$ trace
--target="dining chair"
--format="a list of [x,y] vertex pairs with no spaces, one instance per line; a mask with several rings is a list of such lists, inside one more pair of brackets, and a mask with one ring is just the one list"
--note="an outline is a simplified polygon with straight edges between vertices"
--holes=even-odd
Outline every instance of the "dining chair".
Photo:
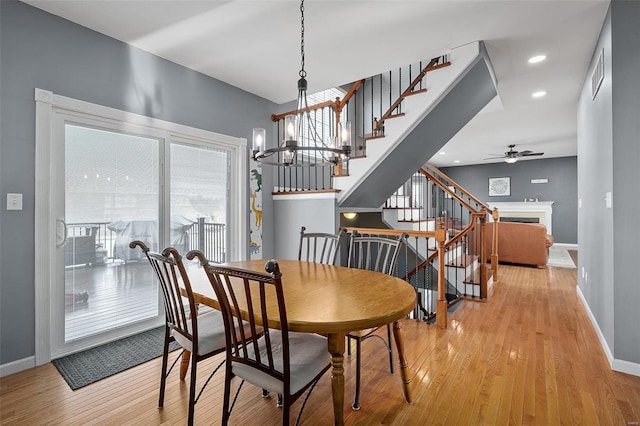
[[347,234],[343,229],[340,234],[322,233],[310,233],[306,232],[306,227],[301,226],[298,260],[334,265],[338,255],[342,236]]
[[[402,245],[406,243],[407,234],[403,234],[398,238],[375,235],[363,235],[353,230],[349,246],[348,267],[375,271],[390,275],[394,274],[398,256]],[[391,335],[391,324],[387,324],[387,340],[375,333],[380,327],[354,331],[347,334],[348,342],[348,354],[351,355],[351,340],[356,341],[356,380],[355,393],[352,407],[355,411],[360,409],[359,399],[360,395],[361,369],[361,343],[372,337],[380,339],[384,344],[389,354],[389,366],[391,374],[394,374],[393,361],[393,353]]]
[[[177,250],[171,247],[165,249],[161,254],[152,251],[142,242],[137,240],[130,243],[129,247],[133,249],[140,247],[149,261],[160,283],[164,302],[165,318],[165,330],[159,400],[158,407],[163,408],[166,380],[168,376],[177,362],[185,351],[190,351],[190,378],[188,412],[188,424],[193,426],[195,405],[207,384],[224,362],[220,363],[212,372],[196,396],[197,363],[225,351],[226,346],[224,322],[221,312],[214,309],[198,315],[198,308],[193,295],[191,284],[180,255]],[[169,346],[172,341],[176,341],[183,349],[167,371],[169,355]],[[181,286],[187,292],[186,304],[180,290]]]
[[[265,263],[265,273],[218,265],[209,263],[201,252],[194,250],[187,254],[188,259],[198,258],[205,269],[220,305],[225,325],[227,352],[222,424],[228,424],[234,404],[245,381],[282,396],[282,425],[288,425],[291,405],[308,390],[296,420],[297,426],[308,398],[319,379],[330,367],[327,338],[313,333],[289,332],[281,272],[275,259]],[[246,341],[242,328],[233,327],[239,320],[246,320],[250,325],[251,332],[261,326],[265,330],[259,339]],[[235,376],[242,380],[231,403],[231,382]]]

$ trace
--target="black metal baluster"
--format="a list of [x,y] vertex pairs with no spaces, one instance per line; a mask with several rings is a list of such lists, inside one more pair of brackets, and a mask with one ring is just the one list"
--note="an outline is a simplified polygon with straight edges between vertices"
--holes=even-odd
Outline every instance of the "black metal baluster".
[[[402,69],[400,66],[399,70],[398,89],[398,96],[399,98],[402,92]],[[396,110],[396,114],[400,114],[402,110],[402,103],[400,103],[397,108]]]
[[[366,133],[365,128],[365,117],[366,113],[365,106],[365,93],[366,93],[365,89],[366,85],[366,78],[363,82],[363,86],[361,95],[362,103],[362,133],[363,137]],[[366,144],[366,141],[363,142]]]
[[393,102],[392,99],[392,72],[390,69],[389,74],[389,108],[390,108]]
[[382,118],[383,110],[382,91],[383,84],[382,83],[382,73],[380,73],[379,76],[379,100],[380,106],[379,111],[380,109],[379,117]]
[[370,98],[371,116],[369,121],[371,124],[371,134],[373,135],[374,132],[373,125],[374,112],[373,109],[374,108],[373,104],[374,100],[373,101],[374,86],[373,81],[374,83],[374,77],[371,77],[371,93]]

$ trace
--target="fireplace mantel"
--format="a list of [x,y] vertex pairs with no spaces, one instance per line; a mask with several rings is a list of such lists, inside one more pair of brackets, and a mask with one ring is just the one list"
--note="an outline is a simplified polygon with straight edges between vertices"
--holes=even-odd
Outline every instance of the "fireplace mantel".
[[552,206],[555,201],[540,201],[538,202],[490,202],[486,203],[492,208],[497,208],[501,217],[538,217],[541,223],[546,226],[548,234],[552,234]]

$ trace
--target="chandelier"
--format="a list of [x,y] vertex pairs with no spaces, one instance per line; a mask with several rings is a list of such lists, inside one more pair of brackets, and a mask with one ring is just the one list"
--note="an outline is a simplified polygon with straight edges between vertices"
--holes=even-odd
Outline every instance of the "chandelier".
[[300,8],[301,16],[301,68],[299,72],[297,103],[295,113],[284,117],[284,140],[275,148],[266,148],[266,130],[261,128],[254,128],[252,146],[254,160],[264,164],[279,166],[333,166],[343,163],[348,167],[351,150],[351,127],[349,121],[340,121],[338,115],[336,118],[338,122],[335,136],[331,136],[328,140],[322,140],[316,127],[316,122],[311,114],[307,99],[307,84],[305,67],[304,34],[304,0],[301,0]]

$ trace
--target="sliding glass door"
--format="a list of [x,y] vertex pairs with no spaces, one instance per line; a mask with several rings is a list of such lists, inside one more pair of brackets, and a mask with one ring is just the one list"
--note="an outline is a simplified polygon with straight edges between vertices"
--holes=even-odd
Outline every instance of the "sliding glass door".
[[[164,321],[163,305],[157,281],[142,251],[128,248],[131,241],[141,239],[151,250],[158,251],[172,245],[184,255],[191,249],[200,249],[212,261],[221,262],[243,258],[246,248],[246,222],[240,212],[246,211],[246,178],[245,150],[232,138],[179,126],[175,132],[63,110],[52,110],[50,145],[37,143],[39,162],[50,165],[49,180],[40,179],[37,199],[39,224],[36,228],[51,235],[36,235],[36,283],[38,363],[161,325]],[[42,321],[41,312],[48,312],[48,321]],[[171,127],[170,123],[160,122],[162,126]]]
[[36,88],[36,192],[35,245],[36,364],[41,365],[61,356],[161,325],[164,321],[163,305],[155,276],[142,252],[129,249],[130,241],[141,240],[155,252],[171,245],[184,254],[191,249],[200,249],[211,261],[243,260],[247,255],[247,204],[248,156],[245,140],[84,102]]
[[159,323],[161,313],[157,283],[150,273],[145,257],[139,249],[131,250],[127,244],[134,239],[142,240],[153,250],[160,248],[161,188],[160,181],[161,139],[142,136],[66,122],[64,126],[64,214],[65,238],[61,248],[64,252],[64,286],[58,291],[64,291],[64,344],[119,329],[145,327],[152,323]]
[[215,262],[224,262],[227,258],[229,204],[230,172],[231,157],[228,150],[200,145],[187,141],[178,141],[174,139],[171,144],[170,155],[171,160],[170,173],[171,179],[170,186],[171,244],[178,249],[197,249],[203,252],[208,259]]

